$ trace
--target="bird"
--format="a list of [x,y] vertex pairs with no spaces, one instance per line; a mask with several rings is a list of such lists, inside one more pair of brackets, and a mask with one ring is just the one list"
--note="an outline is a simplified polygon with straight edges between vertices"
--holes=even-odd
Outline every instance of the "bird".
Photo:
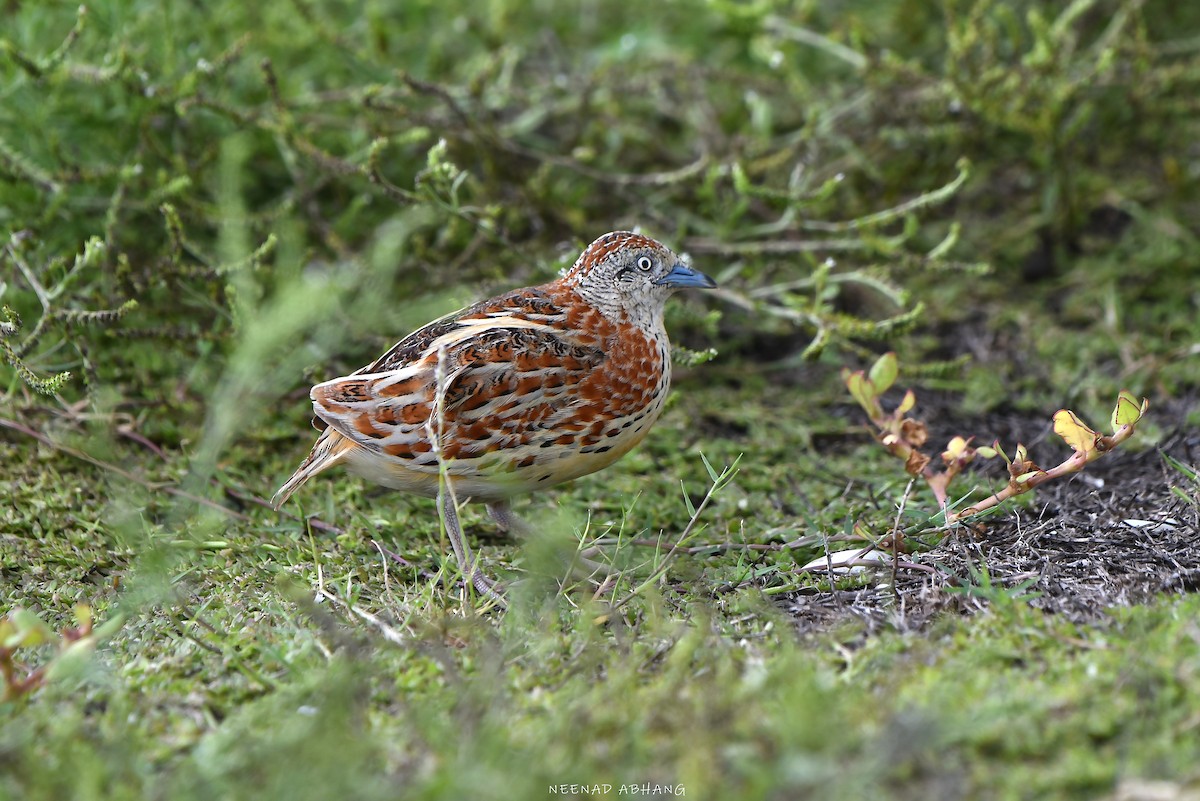
[[522,531],[522,523],[511,511],[510,499],[584,476],[607,467],[640,443],[663,411],[671,380],[670,346],[664,323],[664,303],[679,289],[717,287],[713,278],[691,267],[659,241],[635,232],[615,231],[596,238],[560,277],[541,285],[512,290],[448,314],[407,335],[376,360],[349,375],[325,381],[310,388],[314,427],[321,431],[309,454],[271,499],[276,510],[307,480],[337,465],[384,487],[438,500],[445,529],[464,578],[481,594],[503,604],[502,590],[476,564],[460,527],[457,498],[484,503],[492,520],[504,531]]

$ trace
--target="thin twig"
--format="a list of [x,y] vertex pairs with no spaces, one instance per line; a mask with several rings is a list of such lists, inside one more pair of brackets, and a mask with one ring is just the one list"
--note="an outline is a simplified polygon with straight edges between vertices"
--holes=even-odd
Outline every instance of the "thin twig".
[[[667,554],[694,555],[703,555],[723,553],[731,551],[749,551],[772,552],[805,547],[816,544],[821,540],[815,535],[808,535],[790,541],[781,543],[747,543],[731,542],[689,546],[673,545],[666,550]],[[630,539],[622,542],[631,546],[662,548],[662,541],[647,539]],[[606,545],[615,544],[617,540],[610,538],[594,540],[594,545]]]
[[690,251],[728,255],[749,255],[788,254],[817,251],[837,251],[842,252],[868,249],[872,244],[863,239],[785,240],[777,240],[753,242],[727,242],[705,237],[695,237],[685,240],[685,247]]
[[376,540],[371,540],[372,544],[384,555],[392,561],[404,567],[411,569],[415,569],[420,577],[429,581],[436,580],[439,576],[425,568],[420,567],[405,559],[395,552],[385,547]]
[[[852,567],[878,568],[882,565],[881,561],[875,559],[856,558],[839,561],[832,569],[836,571]],[[932,575],[936,575],[940,572],[935,568],[931,566],[899,559],[896,563],[900,568],[922,572]],[[798,572],[814,572],[828,570],[824,564],[816,567],[799,569]],[[875,550],[875,546],[871,545],[861,549],[860,557]]]
[[45,312],[50,311],[51,301],[47,291],[36,278],[26,263],[17,254],[13,248],[10,246],[5,248],[9,254],[11,261],[15,264],[37,296]]
[[[251,517],[212,500],[165,483],[150,481],[136,474],[93,456],[71,446],[56,442],[45,435],[14,420],[0,418],[0,425],[33,438],[47,446],[140,485],[151,491],[161,491],[175,496],[219,511],[238,520],[249,521]],[[223,484],[214,477],[212,483],[237,500],[254,504],[267,508],[273,508],[268,501],[254,494],[240,491]],[[278,512],[296,521],[305,520],[311,528],[327,533],[339,535],[344,533],[344,529],[314,517],[306,518],[281,510]],[[127,430],[118,432],[143,444],[153,445],[139,435],[133,436]],[[155,445],[154,450],[165,459],[165,453]]]
[[591,167],[572,158],[540,152],[503,139],[500,144],[508,152],[555,166],[565,168],[591,179],[604,183],[620,186],[665,186],[681,182],[704,171],[710,163],[710,154],[703,152],[693,161],[676,169],[652,173],[617,173]]
[[915,482],[915,478],[910,478],[899,504],[891,532],[892,548],[891,588],[895,601],[899,604],[901,600],[897,584],[897,571],[899,563],[900,542],[901,534],[900,521],[909,499]]
[[161,491],[212,508],[239,520],[248,521],[250,517],[220,504],[210,499],[199,496],[170,485],[150,481],[140,476],[104,461],[73,447],[55,442],[43,434],[16,421],[0,417],[0,427],[8,428],[31,437],[45,445],[119,476],[153,491]]
[[303,518],[299,515],[280,509],[276,509],[267,499],[249,492],[239,490],[220,482],[217,478],[213,477],[210,481],[215,485],[221,487],[226,494],[240,501],[251,503],[273,511],[278,514],[282,514],[295,521],[304,520],[313,529],[337,536],[345,533],[345,529],[333,524],[324,521],[315,516],[310,516]]
[[379,630],[385,639],[395,644],[409,647],[412,643],[410,639],[386,624],[375,615],[353,604],[347,602],[327,590],[322,586],[318,586],[317,591],[319,595],[329,600],[344,610],[369,623]]

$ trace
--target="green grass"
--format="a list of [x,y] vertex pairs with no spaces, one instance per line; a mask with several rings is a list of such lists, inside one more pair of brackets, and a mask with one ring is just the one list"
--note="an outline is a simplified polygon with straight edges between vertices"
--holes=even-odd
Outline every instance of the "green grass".
[[[1124,781],[1194,782],[1200,658],[1195,595],[1164,598],[1081,625],[1045,614],[997,589],[981,614],[867,634],[850,621],[801,637],[778,598],[821,588],[795,570],[846,530],[887,531],[908,480],[869,439],[836,376],[886,348],[901,352],[904,383],[959,399],[963,427],[994,409],[1042,422],[1063,405],[1103,420],[1121,387],[1152,398],[1140,448],[1178,423],[1157,417],[1200,387],[1197,311],[1200,12],[1164,1],[891,3],[402,3],[165,3],[100,1],[79,18],[76,3],[14,3],[0,38],[0,301],[5,307],[0,399],[0,510],[0,614],[30,608],[56,629],[71,626],[77,603],[121,626],[86,659],[64,661],[39,691],[0,702],[0,798],[545,798],[568,786],[683,788],[688,798],[1099,798]],[[647,441],[612,469],[518,503],[517,511],[548,533],[523,546],[498,538],[480,510],[468,506],[464,523],[491,571],[517,581],[507,613],[461,594],[432,502],[382,492],[344,475],[320,476],[279,514],[261,506],[312,443],[305,392],[310,383],[356,368],[416,325],[495,290],[550,279],[594,235],[636,224],[685,251],[730,294],[674,302],[667,320],[677,344],[719,355],[682,371],[666,414]],[[665,557],[713,481],[704,463],[739,470],[701,514],[694,543],[805,543],[793,548]],[[580,537],[600,538],[621,579],[607,599],[557,580]],[[17,650],[27,668],[52,661],[53,645]],[[914,515],[932,511],[928,494],[916,489]]]

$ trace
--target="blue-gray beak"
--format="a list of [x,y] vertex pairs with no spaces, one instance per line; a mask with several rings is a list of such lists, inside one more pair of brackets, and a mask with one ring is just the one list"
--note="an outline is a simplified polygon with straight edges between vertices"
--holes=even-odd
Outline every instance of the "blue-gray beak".
[[652,283],[674,289],[693,288],[714,288],[718,285],[712,278],[703,273],[681,264],[676,264],[671,271],[661,278]]

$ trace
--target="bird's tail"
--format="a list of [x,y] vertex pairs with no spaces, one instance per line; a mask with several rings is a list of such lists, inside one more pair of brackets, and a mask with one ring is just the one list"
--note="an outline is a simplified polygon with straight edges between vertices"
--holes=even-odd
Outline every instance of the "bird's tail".
[[327,428],[321,435],[304,461],[271,498],[272,508],[279,509],[297,489],[311,477],[343,462],[354,448],[359,447],[355,443],[332,428]]

